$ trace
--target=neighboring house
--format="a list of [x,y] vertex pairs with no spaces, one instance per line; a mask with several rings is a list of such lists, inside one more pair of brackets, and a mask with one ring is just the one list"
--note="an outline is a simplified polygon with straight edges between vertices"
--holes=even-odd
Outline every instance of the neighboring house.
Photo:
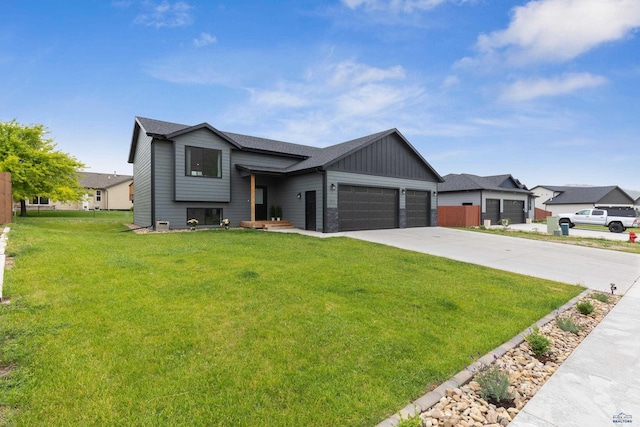
[[79,183],[87,190],[82,201],[76,202],[54,202],[44,197],[37,197],[31,200],[27,201],[27,209],[81,210],[92,210],[96,209],[111,210],[129,210],[133,206],[132,195],[132,189],[133,177],[129,175],[110,174],[86,172],[80,172]]
[[604,186],[600,187],[580,186],[560,186],[540,185],[533,188],[532,191],[536,196],[536,206],[551,212],[554,215],[565,213],[576,212],[583,209],[588,209],[596,207],[634,207],[635,200],[626,192],[617,186]]
[[640,191],[628,190],[624,190],[633,200],[634,198],[634,204],[637,210],[640,209]]
[[509,174],[490,176],[480,176],[468,174],[449,174],[444,177],[444,182],[438,185],[438,206],[480,206],[482,224],[486,220],[490,220],[492,225],[499,225],[502,219],[507,218],[514,224],[525,223],[527,219],[534,219],[534,209],[533,194],[520,181]]
[[280,206],[283,218],[297,228],[325,232],[367,229],[398,228],[437,225],[436,188],[442,178],[402,135],[398,130],[393,129],[324,148],[320,148],[219,131],[207,123],[192,126],[136,117],[128,162],[133,163],[135,194],[134,223],[141,227],[156,227],[158,220],[174,229],[186,228],[188,219],[197,218],[200,226],[217,227],[221,219],[229,219],[232,226],[239,226],[241,221],[256,222],[270,219],[270,207]]

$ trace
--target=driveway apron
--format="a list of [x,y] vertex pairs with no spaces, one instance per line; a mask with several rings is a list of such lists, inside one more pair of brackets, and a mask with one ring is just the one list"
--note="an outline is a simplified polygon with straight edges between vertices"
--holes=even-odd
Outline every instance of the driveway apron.
[[382,244],[479,265],[545,279],[583,286],[591,289],[609,292],[611,283],[615,284],[619,293],[625,293],[640,277],[640,255],[559,243],[548,242],[438,227],[356,231],[340,233],[349,237]]

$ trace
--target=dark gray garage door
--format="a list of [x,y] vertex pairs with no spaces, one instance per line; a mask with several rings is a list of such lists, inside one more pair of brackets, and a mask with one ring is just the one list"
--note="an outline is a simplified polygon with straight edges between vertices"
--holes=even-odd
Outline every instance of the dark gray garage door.
[[430,225],[430,203],[429,192],[425,191],[410,190],[406,190],[405,198],[406,208],[406,227],[425,227]]
[[504,217],[509,218],[511,223],[516,224],[520,224],[525,222],[524,217],[524,201],[512,200],[504,200]]
[[338,207],[339,227],[340,231],[394,228],[398,226],[398,189],[387,189],[371,187],[366,187],[346,185],[339,185],[338,192]]
[[500,199],[486,199],[486,210],[485,219],[491,220],[491,225],[500,225]]

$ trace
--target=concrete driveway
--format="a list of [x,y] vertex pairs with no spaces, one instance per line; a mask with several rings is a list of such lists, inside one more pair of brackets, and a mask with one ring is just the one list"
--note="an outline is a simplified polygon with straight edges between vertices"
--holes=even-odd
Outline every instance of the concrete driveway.
[[456,229],[436,227],[343,232],[338,234],[358,239],[425,253],[521,274],[572,284],[580,285],[591,289],[609,292],[611,283],[615,283],[619,293],[625,293],[640,277],[640,255],[600,249],[481,233]]

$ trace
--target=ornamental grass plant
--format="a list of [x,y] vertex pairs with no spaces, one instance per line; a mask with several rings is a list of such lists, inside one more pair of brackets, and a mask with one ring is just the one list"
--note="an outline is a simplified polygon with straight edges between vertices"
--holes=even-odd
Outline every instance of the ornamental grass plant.
[[124,223],[131,220],[129,212],[49,212],[18,219],[11,226],[7,251],[14,266],[5,272],[4,296],[10,302],[0,306],[0,366],[4,373],[0,382],[0,424],[23,426],[48,425],[209,425],[242,426],[259,425],[352,426],[375,425],[466,366],[469,352],[492,350],[581,292],[581,288],[342,237],[319,239],[302,235],[245,230],[203,230],[196,233],[162,233],[134,234]]

